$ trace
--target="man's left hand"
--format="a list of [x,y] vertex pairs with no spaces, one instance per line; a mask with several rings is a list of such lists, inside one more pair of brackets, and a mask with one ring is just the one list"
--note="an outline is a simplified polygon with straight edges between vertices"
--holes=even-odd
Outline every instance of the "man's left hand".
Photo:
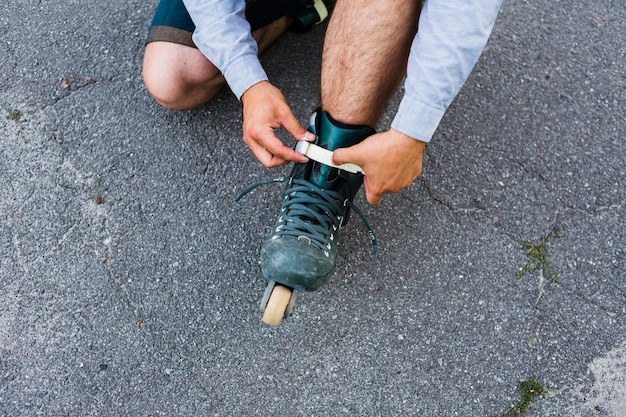
[[378,205],[381,201],[384,194],[391,192],[395,193],[410,186],[416,178],[421,175],[423,154],[426,143],[412,138],[393,129],[370,136],[360,143],[351,147],[334,150],[333,159],[334,164],[353,163],[359,165],[365,173],[364,184],[367,200],[371,205]]

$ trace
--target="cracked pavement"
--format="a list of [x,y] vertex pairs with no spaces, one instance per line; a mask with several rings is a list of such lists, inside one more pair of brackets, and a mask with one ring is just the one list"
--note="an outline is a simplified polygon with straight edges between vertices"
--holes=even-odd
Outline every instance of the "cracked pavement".
[[[410,188],[386,197],[380,207],[368,207],[362,194],[356,199],[378,234],[379,255],[374,258],[366,229],[355,217],[342,234],[339,264],[334,279],[319,292],[301,295],[293,315],[276,330],[262,325],[257,305],[265,285],[258,266],[260,245],[278,210],[281,186],[258,188],[237,205],[233,198],[252,181],[287,173],[288,167],[269,172],[258,164],[240,139],[241,107],[227,90],[205,107],[185,112],[165,111],[150,98],[141,82],[142,48],[155,2],[111,0],[94,4],[7,0],[0,4],[0,377],[0,416],[63,415],[104,416],[362,415],[489,416],[504,414],[519,398],[518,383],[536,377],[550,393],[533,404],[526,416],[626,416],[626,89],[625,60],[626,4],[612,0],[583,5],[574,1],[505,1],[488,47],[426,150],[423,176]],[[262,58],[269,75],[304,122],[316,106],[323,27],[306,34],[287,34]],[[523,242],[535,244],[561,224],[564,231],[547,244],[558,284],[542,269],[515,276],[527,259]],[[397,93],[378,128],[388,127],[402,92]]]

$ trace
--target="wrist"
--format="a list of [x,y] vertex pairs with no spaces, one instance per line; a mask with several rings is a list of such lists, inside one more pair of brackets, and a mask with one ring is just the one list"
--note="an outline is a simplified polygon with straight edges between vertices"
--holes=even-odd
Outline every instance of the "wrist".
[[392,134],[393,138],[404,144],[409,147],[423,150],[427,144],[427,142],[418,139],[410,136],[399,131],[393,128],[390,128],[389,131]]
[[254,96],[260,92],[266,89],[267,89],[268,86],[271,87],[271,85],[268,80],[264,80],[256,83],[249,87],[249,88],[245,90],[241,97],[241,101],[245,106],[245,103],[249,98]]

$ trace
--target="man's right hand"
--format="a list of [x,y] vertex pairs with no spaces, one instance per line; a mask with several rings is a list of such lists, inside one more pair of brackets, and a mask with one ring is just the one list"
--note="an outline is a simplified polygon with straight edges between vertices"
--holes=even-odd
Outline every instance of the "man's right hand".
[[315,141],[315,135],[304,128],[297,120],[286,102],[282,93],[275,87],[267,81],[263,81],[254,85],[244,92],[241,98],[243,105],[243,140],[257,158],[264,166],[269,168],[284,165],[290,161],[299,162],[307,162],[308,160],[305,156],[286,146],[282,142],[274,133],[274,129],[283,128],[297,140]]

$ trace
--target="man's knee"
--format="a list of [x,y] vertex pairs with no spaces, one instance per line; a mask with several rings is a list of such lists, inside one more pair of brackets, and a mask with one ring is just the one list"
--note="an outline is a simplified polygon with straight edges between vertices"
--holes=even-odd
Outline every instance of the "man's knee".
[[142,73],[144,83],[148,91],[158,103],[167,108],[174,109],[186,109],[195,107],[209,100],[219,89],[221,76],[219,72],[198,50],[184,46],[166,42],[152,42],[146,45]]
[[168,108],[174,109],[178,108],[177,104],[180,100],[180,92],[178,92],[176,86],[182,82],[179,80],[180,74],[176,73],[175,67],[167,57],[165,49],[169,48],[164,43],[160,42],[153,42],[146,45],[143,63],[142,73],[144,84],[149,92],[158,103]]
[[170,109],[180,109],[181,94],[173,87],[176,84],[167,80],[172,75],[164,73],[161,68],[155,68],[144,63],[144,67],[142,72],[144,84],[147,90],[158,103],[163,106]]

